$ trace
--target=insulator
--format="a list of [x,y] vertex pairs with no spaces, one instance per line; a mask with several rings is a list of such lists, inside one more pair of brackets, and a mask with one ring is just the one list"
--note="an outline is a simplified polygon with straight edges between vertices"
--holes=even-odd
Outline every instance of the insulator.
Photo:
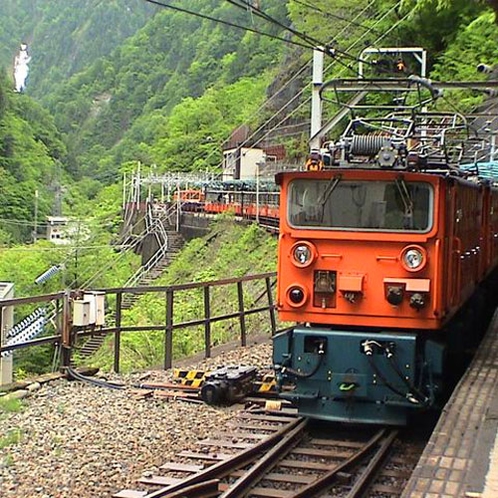
[[58,265],[54,265],[42,274],[35,279],[34,283],[38,285],[43,283],[61,270],[62,266]]
[[480,72],[484,73],[488,73],[488,74],[493,72],[493,67],[483,63],[479,63],[477,67],[477,71]]
[[381,136],[377,135],[359,135],[357,136],[353,136],[351,146],[350,152],[354,155],[362,155],[373,156],[377,154],[382,146],[386,143],[386,137]]

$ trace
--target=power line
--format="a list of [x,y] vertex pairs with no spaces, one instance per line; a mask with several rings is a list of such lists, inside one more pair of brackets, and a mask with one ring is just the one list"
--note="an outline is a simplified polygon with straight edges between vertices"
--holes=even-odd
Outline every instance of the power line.
[[264,32],[245,26],[237,24],[224,20],[182,8],[161,2],[157,0],[142,0],[144,1],[159,6],[190,15],[225,25],[231,27],[243,30],[264,36],[290,44],[306,48],[310,48],[310,45],[280,37],[279,36]]
[[[261,105],[258,108],[249,118],[250,119],[254,118],[260,115],[260,112],[267,106],[296,79],[306,70],[310,68],[311,60],[311,58],[302,65],[300,69],[295,72],[282,86]],[[262,124],[244,141],[243,145],[245,145],[261,130],[273,119],[277,116],[297,98],[303,94],[305,90],[301,90],[296,96],[289,101]],[[373,29],[387,15],[398,6],[399,6],[402,0],[398,0],[397,4],[378,20],[375,20],[375,16],[367,17],[367,20],[374,19],[375,24],[359,37],[356,40],[348,49],[352,48],[371,32],[379,32]],[[353,22],[363,16],[367,10],[375,4],[376,0],[370,0],[370,2],[361,10],[357,13],[353,19]],[[348,26],[346,24],[336,36],[340,36],[347,30]],[[207,156],[206,160],[216,152],[211,151]],[[222,163],[218,163],[218,168],[222,167]],[[327,71],[331,66],[332,64],[327,67]],[[264,139],[268,134],[263,137]]]
[[[293,34],[308,44],[309,48],[317,49],[334,58],[338,54],[358,62],[361,61],[356,56],[352,55],[345,51],[336,48],[332,48],[327,44],[322,41],[308,35],[304,33],[287,26],[271,16],[262,11],[259,7],[253,6],[246,0],[227,0],[231,4],[245,10],[249,8],[258,16],[271,23],[272,23]],[[367,63],[367,61],[362,61]]]
[[339,20],[346,22],[350,25],[356,26],[368,31],[370,31],[379,35],[381,34],[380,31],[374,30],[369,27],[357,22],[348,19],[338,15],[331,12],[326,11],[316,6],[310,4],[301,0],[294,0],[294,2],[315,11],[323,14],[327,17]]
[[[242,145],[243,146],[249,143],[252,138],[256,136],[258,132],[265,128],[271,121],[275,117],[282,111],[296,100],[303,95],[306,89],[301,89],[291,100],[264,123],[247,138]],[[298,112],[302,108],[310,102],[311,98],[309,98],[304,101],[296,108],[283,118],[261,137],[260,141],[267,137],[271,133],[281,125],[288,119]],[[404,21],[415,11],[416,7],[415,7],[402,18],[398,20],[385,32],[374,41],[374,44],[379,42]],[[398,0],[398,2],[394,5],[377,20],[374,26],[381,22],[389,15],[401,4],[402,0]],[[348,48],[348,50],[352,49],[355,46],[369,33],[365,32],[352,43]],[[336,59],[325,68],[325,71],[329,70],[336,61],[338,60]],[[373,4],[375,0],[373,0],[367,7]],[[349,66],[348,69],[352,69]]]
[[304,41],[304,42],[308,44],[309,48],[315,48],[323,45],[323,42],[312,37],[304,33],[302,33],[284,24],[283,23],[267,14],[258,7],[253,5],[246,1],[240,0],[241,4],[235,0],[227,0],[227,2],[237,7],[247,10],[248,8],[259,17],[260,17],[269,22],[276,25],[285,30],[288,31]]

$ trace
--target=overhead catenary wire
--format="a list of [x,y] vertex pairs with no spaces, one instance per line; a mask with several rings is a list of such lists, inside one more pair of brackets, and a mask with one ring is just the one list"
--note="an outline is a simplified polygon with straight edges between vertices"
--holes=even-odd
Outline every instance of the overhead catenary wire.
[[300,0],[294,0],[294,2],[324,15],[326,17],[346,22],[348,23],[348,25],[359,27],[365,30],[370,31],[379,35],[383,34],[376,30],[372,30],[370,27],[358,22],[355,20],[350,20],[344,17],[331,12],[326,11],[322,9],[307,2]]
[[[259,115],[262,110],[266,107],[295,80],[305,71],[309,69],[312,59],[310,58],[306,63],[302,65],[300,69],[294,73],[290,79],[274,94],[270,97],[251,115],[250,119]],[[275,118],[288,107],[304,93],[305,89],[299,92],[254,131],[248,138],[244,140],[241,146],[244,147],[263,129]],[[381,18],[376,20],[373,26],[359,37],[346,49],[349,50],[359,43],[381,22],[397,8],[401,5],[402,0],[399,0],[394,6],[381,16]],[[363,9],[359,11],[353,19],[355,21],[360,18],[375,4],[376,0],[371,0]],[[335,36],[340,36],[347,31],[349,25],[347,25]],[[277,127],[294,114],[293,112],[278,123]],[[262,140],[277,128],[272,128],[269,132],[264,135],[261,140]],[[206,156],[206,160],[216,152],[212,151]],[[325,67],[327,71],[334,64],[332,63]],[[384,33],[378,40],[385,36],[388,33]],[[218,163],[218,168],[222,167],[222,163]],[[308,103],[310,98],[304,104]]]
[[[311,57],[307,62],[302,65],[296,72],[294,72],[290,78],[273,94],[261,105],[258,108],[250,117],[249,120],[259,115],[261,111],[271,103],[294,81],[302,75],[305,71],[309,69],[312,59]],[[357,19],[364,15],[365,12],[377,1],[375,0],[371,0],[363,9],[359,11],[353,19],[350,24],[354,24]],[[335,36],[340,36],[348,30],[349,24],[342,28],[342,30]],[[276,112],[270,119],[270,120],[278,114]],[[209,157],[215,152],[210,152]],[[278,111],[279,113],[286,105]]]
[[245,10],[248,8],[257,15],[267,21],[274,24],[287,31],[288,31],[303,41],[308,43],[310,48],[321,51],[334,58],[338,55],[340,55],[351,60],[358,62],[362,62],[368,64],[372,64],[368,61],[363,61],[354,55],[345,50],[340,49],[336,47],[332,47],[328,44],[318,39],[284,24],[278,20],[264,12],[259,7],[251,5],[247,0],[225,0],[229,3]]
[[[173,6],[154,0],[143,0],[166,8],[170,8],[174,10],[211,20],[217,22],[221,20],[209,16]],[[356,41],[352,46],[355,45],[369,33],[374,31],[376,25],[399,6],[403,2],[400,0],[391,8],[372,26],[360,37]],[[262,125],[258,129],[258,130],[245,140],[244,143],[249,142],[255,134],[265,127],[267,123],[271,121],[275,117],[282,112],[282,110],[290,105],[289,102],[284,106]],[[249,9],[254,12],[255,7],[247,2],[238,3],[228,0],[233,4],[245,10]],[[375,0],[371,0],[365,8],[357,14],[353,21],[355,21],[368,9],[375,3]],[[340,54],[348,57],[356,61],[360,61],[360,59],[344,51],[339,51]],[[296,78],[306,69],[307,65],[306,64],[297,72],[299,73],[290,79],[288,84]],[[303,46],[306,48],[317,48],[316,45],[305,45],[297,43],[297,45]],[[206,160],[216,152],[213,150],[206,156]],[[263,13],[262,15],[268,20],[274,20],[271,17]],[[275,38],[288,43],[289,43],[289,39]],[[318,40],[313,40],[320,45],[327,45]],[[247,28],[238,25],[236,26],[246,30]],[[397,26],[401,20],[399,20],[393,26]],[[269,101],[276,97],[276,95],[270,98]],[[263,137],[264,139],[273,129]],[[256,31],[249,28],[247,29],[250,31]],[[348,26],[347,26],[343,28],[344,32]],[[279,125],[285,121],[285,119],[279,123]],[[220,167],[222,163],[218,164],[218,168]],[[264,104],[268,106],[268,101]],[[261,10],[257,9],[259,14]],[[385,36],[386,32],[381,38]],[[305,91],[303,90],[300,95]],[[279,23],[282,26],[286,26]],[[327,68],[330,68],[330,64]],[[293,102],[296,99],[292,99]]]
[[278,40],[288,44],[309,48],[310,48],[310,44],[287,39],[279,36],[257,30],[248,26],[244,26],[204,14],[179,7],[156,0],[143,0],[143,1],[165,8],[187,14],[231,27],[244,30],[250,32]]
[[[270,130],[267,133],[263,138],[280,126],[284,121],[288,119],[293,115],[300,109],[309,102],[309,98],[307,101],[303,103],[297,108],[287,116],[278,123]],[[409,13],[402,19],[401,19],[388,30],[383,36],[384,37],[401,22],[409,15]],[[145,230],[142,234],[138,235],[136,244],[137,243],[142,240],[147,235]],[[87,248],[88,249],[98,248],[100,246],[80,246],[76,249],[80,249],[82,250]],[[385,18],[385,16],[389,15],[389,10],[383,17],[378,20],[374,26],[381,22],[381,20]],[[351,46],[351,48],[355,46],[359,41],[359,38]],[[306,69],[306,64],[301,68],[300,73]],[[288,104],[289,105],[299,96],[295,96]],[[124,257],[125,253],[121,253],[120,257]],[[114,246],[117,248],[121,248],[123,246]],[[394,9],[399,3],[399,2],[392,8]],[[94,276],[89,280],[94,280],[95,274]],[[374,0],[368,5],[370,5],[376,0]],[[369,33],[364,33],[363,36],[364,36]],[[303,92],[298,95],[301,96]],[[260,127],[257,131],[258,131],[262,128]],[[293,76],[294,79],[297,76]],[[101,271],[100,271],[96,273],[101,273]],[[326,68],[328,69],[331,65]],[[276,116],[277,114],[273,115]],[[181,9],[184,10],[186,9]],[[284,40],[287,41],[289,40]],[[284,108],[285,110],[285,105]]]
[[[299,92],[291,99],[278,111],[270,118],[256,129],[241,145],[241,148],[249,144],[257,134],[267,126],[269,122],[303,95],[306,89],[304,89]],[[265,133],[258,141],[250,146],[253,147],[263,140],[311,101],[311,97],[309,97],[300,104]],[[416,7],[414,7],[395,23],[385,32],[374,41],[374,43],[378,43],[389,34],[398,26],[403,22],[415,11]],[[400,0],[387,11],[383,15],[380,19],[378,19],[376,24],[380,23],[398,7],[401,5],[402,1]],[[359,43],[368,33],[363,33],[362,36],[357,38],[348,49],[349,50]],[[332,62],[326,66],[325,70],[328,71],[337,60],[337,58]],[[219,166],[221,168],[221,162]]]
[[[294,35],[303,41],[310,48],[317,48],[322,47],[325,45],[322,41],[317,39],[286,25],[278,20],[267,14],[260,8],[244,0],[225,0],[229,3],[235,6],[246,10],[250,8],[252,13],[256,14],[259,17],[269,22]],[[329,52],[326,47],[324,49],[325,53],[329,53],[331,56],[336,54],[333,52]]]

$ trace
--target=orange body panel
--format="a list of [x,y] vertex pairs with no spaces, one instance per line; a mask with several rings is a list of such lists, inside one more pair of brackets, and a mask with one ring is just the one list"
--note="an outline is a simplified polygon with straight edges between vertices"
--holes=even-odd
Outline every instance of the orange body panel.
[[[285,321],[341,326],[398,328],[403,329],[440,329],[472,294],[481,280],[497,264],[498,213],[490,207],[497,204],[496,195],[489,189],[464,180],[423,173],[402,173],[405,182],[424,182],[433,188],[432,224],[425,232],[405,231],[334,229],[291,226],[287,218],[290,182],[295,179],[331,179],[336,172],[332,171],[288,173],[279,175],[281,190],[277,304],[280,318]],[[400,176],[400,172],[375,170],[348,170],[341,172],[341,181],[371,180],[393,181]],[[402,252],[408,246],[415,246],[426,252],[426,260],[418,271],[408,270],[402,263]],[[299,241],[309,244],[313,255],[311,264],[304,266],[294,260],[293,251]],[[320,294],[315,286],[317,277],[323,273],[334,278],[334,292]],[[390,288],[401,289],[402,299],[400,304],[392,305],[386,297]],[[297,287],[303,291],[304,299],[296,304],[290,298],[290,292]],[[423,305],[415,306],[417,299],[423,299]]]

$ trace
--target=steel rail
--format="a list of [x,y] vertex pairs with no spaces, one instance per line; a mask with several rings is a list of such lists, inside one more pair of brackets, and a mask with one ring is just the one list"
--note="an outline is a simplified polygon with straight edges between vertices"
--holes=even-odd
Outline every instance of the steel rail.
[[199,483],[193,484],[185,488],[183,488],[175,492],[169,493],[165,496],[168,498],[216,498],[219,494],[218,488],[219,480],[217,479],[212,479]]
[[249,465],[257,459],[259,455],[275,445],[285,437],[290,432],[303,423],[303,417],[297,417],[273,434],[259,443],[249,448],[234,455],[230,458],[219,462],[198,473],[195,474],[178,483],[157,490],[143,496],[143,498],[170,498],[174,497],[177,490],[181,492],[179,496],[185,496],[184,490],[190,486],[215,479],[219,479],[227,475],[231,472],[241,467]]
[[398,434],[398,430],[394,430],[389,433],[380,446],[375,455],[371,460],[348,494],[346,498],[360,498],[363,496],[375,477],[379,468],[389,449],[390,449]]
[[333,482],[337,477],[339,473],[344,471],[356,464],[370,452],[382,439],[386,437],[386,430],[382,429],[375,434],[361,449],[346,460],[318,479],[294,493],[289,495],[289,498],[308,498],[312,496],[316,496],[324,491],[331,486]]
[[294,429],[284,436],[284,438],[269,451],[247,472],[233,484],[221,494],[219,498],[242,498],[246,496],[250,489],[258,481],[276,465],[302,438],[307,424],[307,420],[302,420]]

